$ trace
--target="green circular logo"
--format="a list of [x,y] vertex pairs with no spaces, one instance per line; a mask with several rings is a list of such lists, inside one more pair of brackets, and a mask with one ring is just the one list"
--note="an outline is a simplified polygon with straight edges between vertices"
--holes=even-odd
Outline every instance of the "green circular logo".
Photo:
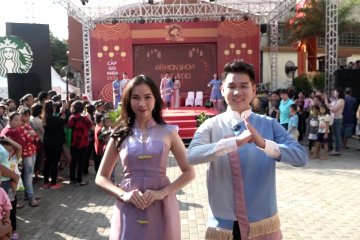
[[7,36],[3,37],[0,37],[0,76],[6,77],[6,73],[28,73],[32,65],[33,59],[33,53],[29,45],[25,41],[20,38],[16,36]]

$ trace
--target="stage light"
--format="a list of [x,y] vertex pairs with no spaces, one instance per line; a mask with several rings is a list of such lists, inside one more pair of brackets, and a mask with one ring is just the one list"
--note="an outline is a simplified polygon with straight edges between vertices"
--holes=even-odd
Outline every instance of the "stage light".
[[243,19],[244,21],[248,21],[249,20],[249,16],[247,14],[243,16]]
[[90,0],[80,0],[82,4],[82,5],[86,5],[89,1]]
[[154,1],[152,0],[148,0],[148,4],[154,4]]
[[145,19],[144,18],[140,18],[138,22],[141,24],[144,24],[145,23]]
[[220,19],[221,22],[223,22],[227,19],[226,18],[225,16],[221,16]]
[[171,21],[171,19],[169,18],[165,18],[165,22],[168,23],[172,22]]
[[114,25],[118,23],[118,20],[116,19],[112,19],[112,21],[111,21],[113,25]]
[[196,22],[200,21],[199,20],[199,18],[198,17],[194,17],[193,21]]
[[215,0],[209,0],[209,2],[215,2]]

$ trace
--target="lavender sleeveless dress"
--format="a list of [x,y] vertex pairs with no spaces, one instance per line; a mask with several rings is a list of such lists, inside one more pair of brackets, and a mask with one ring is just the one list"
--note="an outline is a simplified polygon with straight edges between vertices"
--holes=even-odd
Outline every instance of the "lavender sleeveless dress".
[[[135,124],[133,131],[133,135],[129,137],[122,143],[120,151],[120,157],[123,167],[123,171],[124,177],[119,186],[126,191],[137,189],[144,193],[146,189],[158,190],[169,184],[170,182],[166,175],[167,162],[169,151],[169,146],[165,145],[163,140],[166,135],[177,129],[177,126],[166,125],[164,126],[151,121],[148,125],[147,133],[143,133]],[[114,208],[111,223],[110,240],[141,240],[145,239],[164,240],[180,240],[180,221],[179,206],[175,194],[170,194],[162,200],[153,202],[153,204],[144,210],[138,209],[131,203],[125,203],[118,199]]]

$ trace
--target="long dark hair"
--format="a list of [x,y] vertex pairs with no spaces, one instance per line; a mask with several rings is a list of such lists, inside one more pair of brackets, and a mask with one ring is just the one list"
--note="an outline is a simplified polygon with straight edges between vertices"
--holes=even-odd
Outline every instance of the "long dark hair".
[[53,117],[54,110],[54,106],[52,101],[51,100],[47,100],[44,105],[42,115],[43,124],[46,125],[47,121],[52,117]]
[[131,106],[131,99],[133,88],[141,84],[146,84],[150,89],[155,99],[155,103],[154,108],[152,112],[152,116],[155,122],[159,124],[165,125],[166,124],[163,118],[162,113],[163,102],[158,88],[152,79],[144,75],[138,75],[133,78],[127,85],[124,91],[122,98],[122,106],[120,118],[117,122],[117,127],[111,136],[115,141],[115,145],[119,148],[126,137],[132,135],[132,127],[134,126],[135,118],[135,114]]

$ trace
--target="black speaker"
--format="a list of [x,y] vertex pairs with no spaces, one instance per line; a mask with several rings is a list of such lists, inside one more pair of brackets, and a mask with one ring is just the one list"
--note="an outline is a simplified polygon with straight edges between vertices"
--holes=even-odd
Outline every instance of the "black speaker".
[[360,101],[360,90],[359,92],[360,86],[360,69],[344,69],[340,70],[336,70],[334,74],[335,78],[335,87],[340,87],[344,89],[345,91],[345,88],[350,87],[352,88],[353,96],[353,97],[357,98],[358,102]]
[[267,24],[261,24],[260,26],[260,30],[261,34],[265,34],[267,31]]
[[16,73],[9,73],[8,75],[7,73],[8,87],[8,92],[9,98],[13,99],[14,100],[19,104],[19,102],[20,98],[24,96],[25,94],[30,93],[34,95],[32,96],[37,96],[37,95],[41,90],[41,84],[39,76],[37,74],[33,73],[20,74]]

